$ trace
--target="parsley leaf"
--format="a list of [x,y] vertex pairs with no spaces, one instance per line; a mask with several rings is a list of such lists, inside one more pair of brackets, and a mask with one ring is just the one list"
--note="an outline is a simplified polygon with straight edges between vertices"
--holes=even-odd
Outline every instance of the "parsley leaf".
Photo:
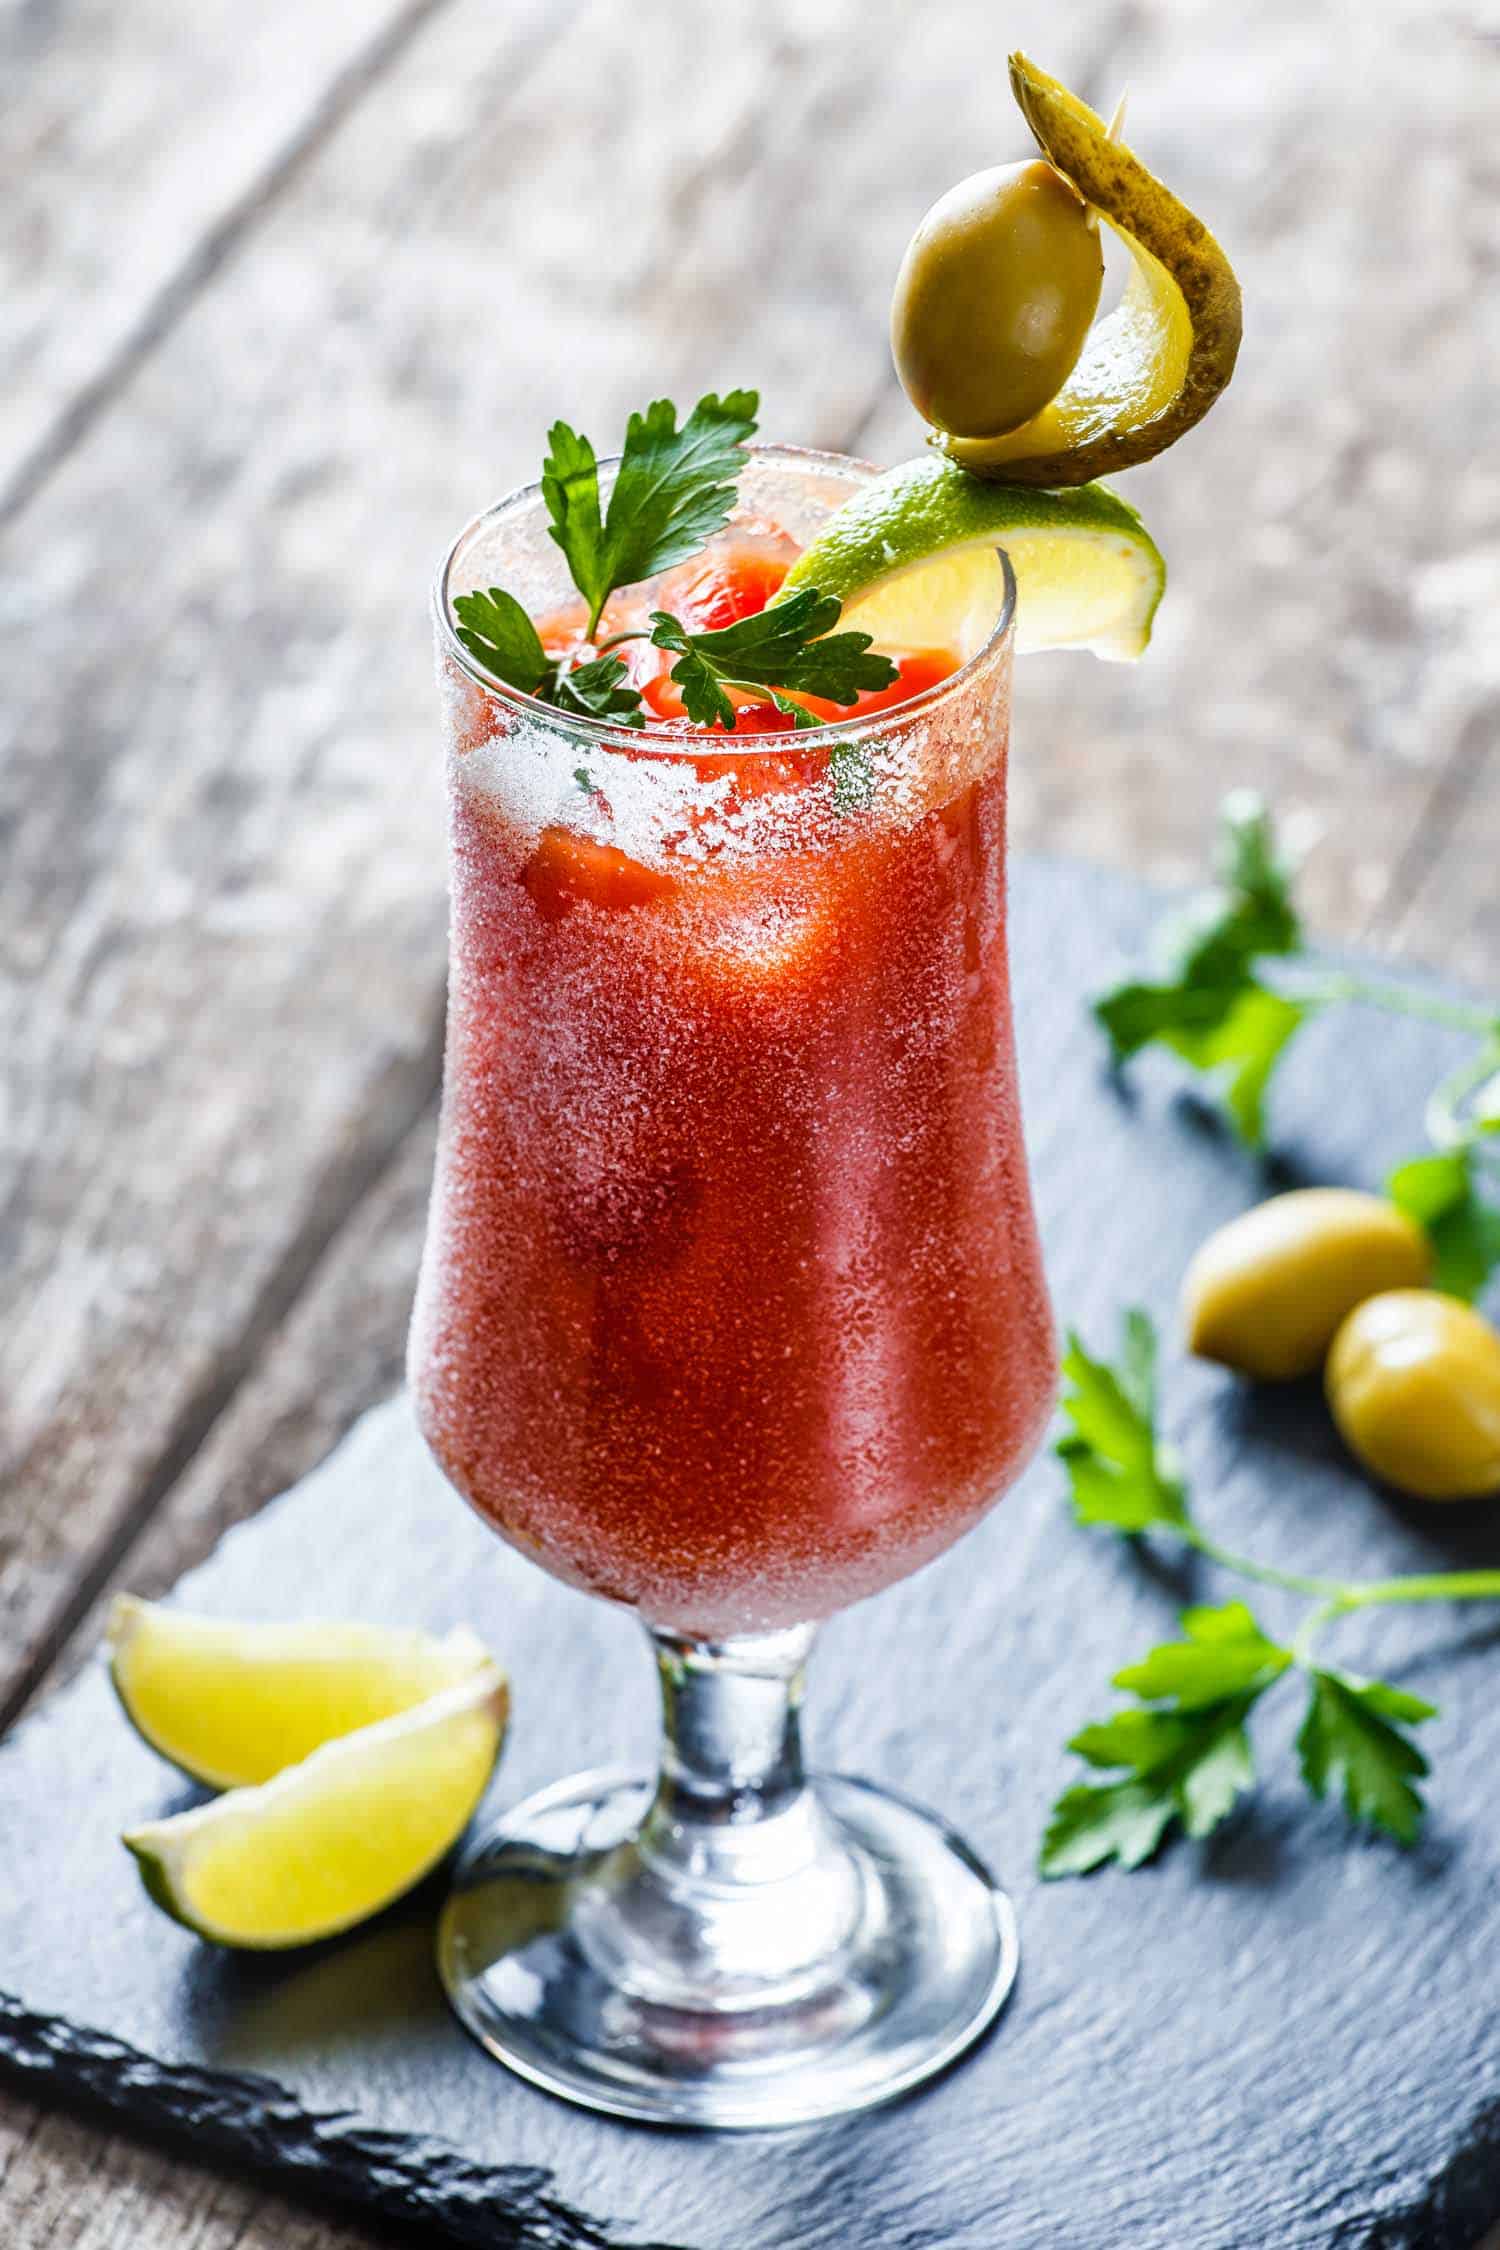
[[1143,1661],[1115,1673],[1113,1683],[1149,1702],[1172,1701],[1180,1711],[1193,1711],[1231,1696],[1257,1693],[1286,1670],[1292,1660],[1290,1652],[1265,1637],[1245,1603],[1234,1600],[1218,1608],[1196,1607],[1183,1612],[1181,1620],[1186,1639],[1156,1646]]
[[1120,1778],[1105,1783],[1074,1785],[1057,1800],[1043,1841],[1040,1868],[1046,1878],[1082,1874],[1112,1860],[1129,1870],[1153,1855],[1175,1819],[1190,1837],[1204,1837],[1220,1824],[1256,1777],[1245,1721],[1259,1695],[1294,1661],[1290,1653],[1265,1637],[1245,1604],[1232,1602],[1220,1608],[1191,1608],[1182,1617],[1185,1639],[1154,1648],[1143,1661],[1116,1674],[1114,1684],[1137,1693],[1149,1707],[1128,1707],[1078,1733],[1067,1746],[1097,1769],[1125,1769]]
[[829,752],[828,769],[832,783],[834,809],[841,814],[858,810],[870,802],[875,791],[875,772],[869,753],[861,744],[854,742],[836,742]]
[[680,656],[670,675],[681,691],[689,718],[704,725],[717,721],[732,732],[737,714],[725,688],[773,692],[770,699],[808,725],[817,723],[791,699],[798,693],[813,694],[848,706],[863,690],[887,687],[897,678],[897,667],[886,657],[871,654],[872,636],[860,632],[828,633],[841,612],[838,598],[806,587],[785,600],[715,631],[692,633],[675,617],[663,610],[652,613],[652,644]]
[[1482,1200],[1477,1188],[1473,1154],[1467,1147],[1414,1159],[1396,1168],[1386,1180],[1386,1192],[1393,1202],[1427,1232],[1435,1255],[1434,1287],[1470,1301],[1479,1296],[1500,1258],[1500,1212]]
[[573,581],[588,605],[591,636],[611,591],[647,579],[695,553],[727,523],[744,458],[742,447],[755,430],[758,393],[739,390],[701,398],[679,430],[676,407],[662,399],[629,418],[621,461],[602,517],[597,458],[591,442],[560,420],[552,428],[540,485],[555,541],[565,555]]
[[1295,1001],[1252,981],[1240,992],[1226,1015],[1210,1030],[1166,1033],[1166,1044],[1216,1084],[1235,1130],[1248,1146],[1257,1150],[1264,1144],[1264,1102],[1270,1079],[1286,1045],[1312,1010],[1309,1004]]
[[1139,1533],[1157,1524],[1182,1525],[1189,1521],[1186,1497],[1174,1455],[1157,1437],[1155,1422],[1155,1334],[1148,1316],[1137,1308],[1124,1315],[1121,1358],[1116,1366],[1091,1356],[1076,1332],[1070,1332],[1061,1368],[1066,1382],[1060,1408],[1072,1428],[1054,1447],[1067,1472],[1075,1521],[1085,1525],[1107,1524],[1125,1533]]
[[1311,1672],[1309,1702],[1297,1740],[1303,1775],[1311,1792],[1321,1800],[1331,1789],[1340,1791],[1349,1819],[1379,1827],[1404,1844],[1411,1845],[1419,1833],[1426,1807],[1413,1782],[1428,1772],[1427,1761],[1396,1722],[1416,1723],[1437,1715],[1435,1706],[1382,1682],[1362,1682],[1342,1672],[1318,1669]]
[[[614,590],[652,578],[696,553],[728,522],[758,406],[758,393],[739,390],[701,398],[680,428],[674,404],[660,399],[631,418],[606,506],[602,499],[598,459],[591,441],[560,420],[552,426],[540,484],[551,533],[588,608],[587,638],[594,638],[604,606]],[[900,676],[890,659],[872,654],[870,634],[830,632],[840,613],[839,600],[810,588],[716,632],[693,633],[665,610],[653,613],[651,640],[680,658],[672,673],[692,722],[734,730],[737,721],[730,689],[777,708],[803,730],[819,723],[798,697],[813,694],[849,706],[864,689],[887,688]],[[455,598],[456,629],[464,645],[494,676],[567,712],[633,727],[646,723],[639,694],[612,648],[613,640],[645,637],[636,631],[606,638],[603,652],[580,666],[548,654],[522,604],[501,588]],[[830,754],[836,804],[843,809],[866,799],[874,780],[868,761],[856,748],[841,756]]]
[[629,681],[626,665],[612,654],[575,667],[548,655],[524,606],[502,588],[496,588],[455,597],[458,637],[492,674],[526,693],[542,695],[560,709],[637,728],[645,723],[638,691]]
[[497,586],[486,591],[459,595],[453,602],[459,640],[493,675],[526,693],[536,693],[554,669],[526,609],[511,595]]
[[1277,853],[1270,815],[1262,800],[1248,792],[1235,792],[1224,802],[1216,885],[1176,918],[1166,934],[1166,965],[1159,979],[1126,981],[1098,996],[1092,1011],[1109,1038],[1113,1063],[1121,1064],[1153,1041],[1161,1041],[1218,1084],[1235,1128],[1252,1147],[1263,1141],[1265,1089],[1283,1049],[1312,1009],[1271,989],[1254,972],[1259,958],[1299,951],[1303,936],[1290,892],[1290,870]]
[[558,708],[586,716],[613,721],[637,729],[645,723],[638,689],[630,683],[627,668],[621,659],[611,653],[570,669],[558,666],[552,699]]
[[1089,1743],[1094,1762],[1128,1765],[1128,1774],[1107,1784],[1076,1784],[1056,1800],[1042,1843],[1039,1870],[1046,1879],[1085,1874],[1113,1860],[1126,1871],[1141,1865],[1155,1853],[1175,1818],[1193,1838],[1208,1835],[1255,1780],[1253,1758],[1244,1723],[1250,1700],[1243,1698],[1205,1707],[1187,1718],[1152,1711],[1120,1714],[1138,1725],[1085,1730],[1069,1747]]
[[550,535],[564,554],[574,584],[590,607],[590,634],[612,587],[605,552],[596,454],[591,442],[559,419],[549,432],[549,449],[542,466],[541,491],[551,522]]

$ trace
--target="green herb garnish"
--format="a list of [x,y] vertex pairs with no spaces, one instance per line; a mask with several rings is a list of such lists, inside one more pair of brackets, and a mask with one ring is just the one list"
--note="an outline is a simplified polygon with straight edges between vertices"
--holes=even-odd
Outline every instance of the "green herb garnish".
[[1245,1604],[1233,1602],[1220,1609],[1194,1608],[1182,1613],[1185,1639],[1157,1647],[1144,1662],[1115,1674],[1113,1685],[1135,1691],[1142,1702],[1076,1734],[1067,1746],[1094,1768],[1125,1770],[1117,1780],[1067,1789],[1055,1804],[1042,1847],[1041,1871],[1048,1876],[1082,1874],[1111,1860],[1130,1870],[1153,1855],[1174,1819],[1194,1838],[1210,1834],[1254,1781],[1254,1761],[1244,1723],[1260,1692],[1292,1661],[1288,1653],[1265,1638]]
[[638,693],[629,685],[625,665],[613,654],[575,665],[548,655],[527,612],[515,598],[498,587],[457,597],[454,603],[460,641],[490,672],[507,683],[575,714],[607,719],[632,728],[644,724]]
[[808,587],[765,610],[712,632],[689,632],[669,613],[653,612],[651,641],[659,648],[680,653],[671,675],[681,690],[688,716],[702,725],[718,720],[733,730],[736,713],[724,688],[734,687],[791,714],[799,728],[817,725],[815,717],[794,700],[796,693],[813,694],[844,705],[852,704],[862,690],[886,687],[896,678],[896,667],[886,658],[871,654],[872,636],[861,632],[829,633],[842,608],[837,598]]
[[1396,1168],[1385,1185],[1392,1200],[1427,1230],[1434,1245],[1437,1287],[1472,1300],[1500,1261],[1500,1212],[1493,1197],[1500,1186],[1500,1008],[1453,1002],[1409,986],[1315,967],[1306,952],[1288,864],[1278,851],[1270,816],[1258,797],[1237,791],[1222,806],[1216,886],[1165,925],[1156,942],[1163,964],[1158,976],[1125,980],[1095,998],[1092,1012],[1109,1039],[1112,1062],[1119,1067],[1153,1044],[1167,1048],[1189,1064],[1220,1097],[1228,1122],[1251,1148],[1264,1142],[1267,1089],[1294,1034],[1316,1013],[1335,1004],[1361,1005],[1435,1022],[1478,1042],[1434,1090],[1425,1109],[1431,1151]]
[[1125,981],[1096,999],[1093,1012],[1110,1040],[1112,1059],[1120,1065],[1152,1042],[1165,1044],[1221,1088],[1230,1118],[1247,1143],[1258,1147],[1263,1136],[1263,1101],[1270,1074],[1309,1010],[1262,981],[1256,966],[1266,956],[1297,952],[1302,941],[1285,865],[1276,855],[1270,821],[1263,804],[1247,793],[1236,793],[1223,807],[1217,885],[1171,922],[1160,936],[1165,968],[1157,979]]
[[1081,1874],[1112,1861],[1129,1870],[1152,1856],[1175,1822],[1192,1838],[1211,1834],[1253,1785],[1256,1767],[1246,1721],[1263,1695],[1293,1671],[1306,1682],[1307,1706],[1296,1742],[1302,1775],[1314,1797],[1339,1796],[1349,1818],[1410,1845],[1420,1832],[1424,1808],[1417,1784],[1429,1768],[1405,1729],[1438,1715],[1435,1706],[1386,1682],[1363,1680],[1312,1661],[1314,1642],[1327,1625],[1360,1609],[1408,1603],[1500,1598],[1500,1570],[1475,1570],[1346,1583],[1289,1572],[1227,1550],[1194,1519],[1177,1457],[1158,1433],[1155,1388],[1156,1333],[1143,1311],[1125,1315],[1121,1352],[1114,1363],[1091,1355],[1076,1335],[1069,1338],[1062,1409],[1071,1429],[1055,1447],[1067,1474],[1074,1521],[1135,1539],[1146,1533],[1167,1537],[1230,1572],[1311,1604],[1288,1644],[1271,1639],[1243,1602],[1182,1612],[1182,1635],[1113,1674],[1112,1684],[1137,1700],[1076,1734],[1067,1746],[1108,1780],[1074,1784],[1055,1803],[1041,1849],[1040,1871],[1049,1878]]
[[1427,1232],[1435,1255],[1431,1286],[1470,1301],[1480,1294],[1500,1257],[1500,1211],[1484,1200],[1477,1139],[1440,1153],[1412,1159],[1393,1170],[1386,1182],[1386,1192],[1393,1202]]
[[[522,604],[499,587],[454,598],[459,640],[495,678],[568,712],[638,728],[646,721],[639,694],[615,648],[629,639],[644,639],[680,657],[672,672],[690,720],[734,731],[738,712],[726,690],[733,688],[790,715],[799,729],[818,724],[796,696],[809,693],[848,706],[862,690],[888,687],[898,676],[895,664],[871,653],[871,635],[830,632],[840,613],[840,601],[811,587],[716,632],[693,632],[668,611],[652,613],[652,630],[612,635],[588,661],[549,656]],[[590,441],[560,421],[552,427],[541,484],[552,533],[588,610],[587,639],[592,641],[611,593],[654,576],[700,551],[729,522],[746,443],[756,428],[757,393],[739,391],[702,397],[680,429],[674,405],[660,400],[629,420],[623,452],[607,505],[601,503],[597,455]],[[841,785],[835,774],[835,800],[843,805],[863,800]]]
[[610,593],[646,579],[697,553],[728,521],[744,459],[743,445],[755,433],[759,394],[744,390],[702,397],[679,431],[674,405],[662,399],[630,417],[619,467],[602,520],[597,461],[592,443],[559,420],[552,428],[540,486],[552,524],[551,536],[565,555],[573,581],[589,607],[587,635],[592,638]]

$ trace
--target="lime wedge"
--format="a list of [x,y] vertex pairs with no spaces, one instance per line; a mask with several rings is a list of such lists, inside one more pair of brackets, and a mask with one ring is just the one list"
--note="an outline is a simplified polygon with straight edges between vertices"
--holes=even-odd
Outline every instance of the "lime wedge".
[[128,1832],[122,1839],[137,1860],[145,1887],[155,1903],[199,1936],[227,1947],[262,1950],[294,1947],[336,1934],[371,1916],[407,1891],[440,1860],[466,1827],[497,1761],[507,1710],[507,1685],[497,1666],[487,1664],[466,1680],[412,1709],[325,1745],[259,1788],[233,1790],[208,1805]]
[[872,633],[878,644],[894,648],[949,647],[966,660],[987,638],[1003,603],[1003,573],[996,550],[1008,553],[1017,582],[1017,649],[1022,652],[1081,647],[1109,660],[1134,660],[1145,650],[1165,583],[1165,563],[1136,511],[1101,483],[1052,492],[986,482],[933,455],[894,468],[864,487],[833,514],[791,569],[781,595],[812,584],[845,603],[840,625]]
[[978,475],[1043,487],[1077,485],[1149,459],[1175,442],[1206,413],[1232,376],[1241,336],[1241,293],[1230,263],[1208,228],[1067,88],[1018,53],[1010,57],[1011,87],[1043,153],[1129,248],[1132,274],[1119,306],[1094,327],[1068,379],[1056,396],[1027,422],[1002,437],[943,440],[950,457]]
[[149,1746],[193,1778],[220,1789],[257,1784],[305,1758],[325,1743],[408,1709],[474,1673],[488,1658],[477,1637],[462,1628],[444,1637],[351,1622],[254,1623],[205,1618],[120,1595],[113,1606],[107,1630],[111,1678],[127,1716]]

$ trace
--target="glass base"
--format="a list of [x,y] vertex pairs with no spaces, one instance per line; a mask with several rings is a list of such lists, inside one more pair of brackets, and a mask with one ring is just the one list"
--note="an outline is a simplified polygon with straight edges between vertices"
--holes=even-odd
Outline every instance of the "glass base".
[[637,2120],[712,2128],[786,2127],[866,2108],[914,2087],[959,2057],[998,2013],[1015,1977],[1019,1952],[1012,1904],[968,1848],[928,1813],[861,1780],[820,1775],[794,1807],[800,1865],[787,1873],[766,1860],[764,1881],[718,1885],[653,1853],[647,1821],[657,1784],[641,1777],[606,1771],[573,1778],[529,1799],[466,1852],[441,1921],[437,1959],[450,2001],[465,2026],[492,2054],[531,2082],[584,2106]]

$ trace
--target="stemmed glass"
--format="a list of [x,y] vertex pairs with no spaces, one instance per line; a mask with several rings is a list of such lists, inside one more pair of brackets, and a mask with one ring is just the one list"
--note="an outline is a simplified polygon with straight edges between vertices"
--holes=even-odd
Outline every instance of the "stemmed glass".
[[[799,735],[694,736],[573,718],[490,679],[454,635],[454,595],[499,582],[541,614],[568,594],[538,490],[530,487],[473,522],[448,554],[435,595],[451,812],[451,977],[442,1133],[410,1358],[419,1424],[444,1474],[498,1532],[554,1576],[637,1611],[655,1644],[665,1722],[659,1774],[588,1773],[516,1807],[467,1851],[441,1924],[440,1965],[457,2014],[495,2055],[538,2085],[619,2116],[706,2126],[769,2126],[862,2108],[915,2084],[962,2052],[999,2008],[1016,1970],[1011,1905],[976,1856],[929,1813],[865,1781],[804,1772],[798,1716],[816,1621],[920,1568],[960,1537],[1012,1482],[1038,1442],[1053,1399],[1054,1349],[1021,1138],[1007,980],[1004,839],[1014,584],[997,558],[991,599],[962,625],[951,675],[899,706]],[[741,480],[735,538],[804,542],[870,472],[842,457],[757,447]]]

